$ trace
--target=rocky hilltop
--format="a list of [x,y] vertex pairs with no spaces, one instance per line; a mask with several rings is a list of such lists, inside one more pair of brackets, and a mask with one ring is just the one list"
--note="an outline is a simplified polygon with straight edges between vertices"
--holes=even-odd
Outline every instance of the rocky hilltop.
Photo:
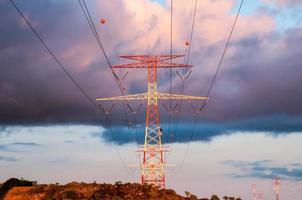
[[[80,200],[149,200],[198,200],[198,197],[186,191],[185,196],[178,195],[173,189],[162,189],[153,185],[143,185],[136,183],[125,183],[117,182],[114,184],[81,183],[73,182],[65,185],[53,184],[42,184],[33,186],[28,182],[18,182],[18,179],[11,179],[4,183],[0,189],[0,194],[4,195],[0,199],[9,200]],[[240,198],[228,197],[223,197],[223,199],[232,200],[240,200]],[[214,195],[209,199],[214,200],[219,200],[218,196]],[[200,198],[200,200],[207,200],[207,198]],[[6,185],[6,188],[2,187]]]

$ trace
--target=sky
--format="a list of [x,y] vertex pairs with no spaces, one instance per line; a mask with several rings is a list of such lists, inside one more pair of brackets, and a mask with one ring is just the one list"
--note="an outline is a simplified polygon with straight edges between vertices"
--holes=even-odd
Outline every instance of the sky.
[[[173,150],[168,156],[178,167],[167,170],[167,185],[181,192],[188,190],[200,195],[208,195],[212,193],[240,195],[246,199],[250,198],[250,185],[256,183],[260,191],[269,196],[273,177],[283,179],[284,199],[293,199],[291,188],[301,191],[302,171],[301,143],[302,137],[302,108],[301,103],[302,63],[302,2],[298,0],[257,0],[245,1],[220,70],[205,108],[201,113],[195,129],[194,122],[196,112],[187,101],[183,103],[179,123],[175,123],[176,115],[172,116],[172,133],[168,132],[168,116],[164,104],[159,106],[165,143],[169,143]],[[0,2],[0,92],[0,182],[12,176],[34,179],[40,182],[67,182],[73,180],[116,182],[116,180],[138,181],[139,170],[129,169],[128,164],[139,162],[134,152],[143,141],[145,114],[145,106],[135,115],[126,108],[128,118],[132,125],[128,127],[124,115],[123,104],[116,103],[109,116],[110,127],[104,114],[93,107],[62,71],[9,2],[5,0]],[[25,1],[15,0],[17,5],[68,71],[92,99],[121,95],[102,53],[98,47],[77,1]],[[166,54],[170,52],[170,1],[160,0],[119,0],[105,1],[86,1],[111,63],[115,65],[129,62],[118,55],[154,54]],[[201,96],[205,95],[216,69],[240,3],[236,0],[198,0],[189,64],[195,65],[185,84],[184,94]],[[173,0],[173,53],[187,55],[188,48],[185,44],[189,37],[192,21],[193,0]],[[123,82],[127,94],[145,92],[147,74],[140,69],[130,70],[116,70],[117,76],[122,77],[128,72]],[[158,91],[169,92],[169,71],[162,69],[158,75]],[[182,82],[173,69],[173,93],[178,93]],[[108,111],[114,103],[106,102],[101,104]],[[132,102],[130,107],[137,108],[143,102]],[[193,102],[194,107],[199,108],[203,102]],[[173,61],[180,63],[186,62],[183,57]],[[106,20],[105,25],[99,22],[101,18]],[[179,69],[179,73],[185,76],[185,71]],[[44,174],[54,174],[50,178]]]

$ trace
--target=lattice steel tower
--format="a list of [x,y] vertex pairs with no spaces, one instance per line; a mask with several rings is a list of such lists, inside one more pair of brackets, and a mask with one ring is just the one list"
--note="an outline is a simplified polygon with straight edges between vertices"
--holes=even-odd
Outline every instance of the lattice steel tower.
[[275,179],[273,183],[273,185],[275,193],[275,198],[276,200],[280,200],[280,183],[281,185],[280,179],[276,178]]
[[141,100],[147,100],[145,136],[143,148],[139,151],[142,153],[141,170],[141,180],[142,184],[154,184],[159,186],[165,188],[165,166],[164,153],[166,150],[162,143],[162,131],[160,127],[160,118],[158,110],[158,100],[203,100],[208,99],[205,97],[191,96],[157,92],[157,68],[193,67],[190,65],[173,63],[168,60],[183,57],[183,55],[137,55],[133,56],[121,56],[119,57],[129,59],[137,61],[132,63],[114,66],[111,68],[147,68],[148,74],[148,89],[146,93],[128,95],[96,99],[99,101],[118,101]]

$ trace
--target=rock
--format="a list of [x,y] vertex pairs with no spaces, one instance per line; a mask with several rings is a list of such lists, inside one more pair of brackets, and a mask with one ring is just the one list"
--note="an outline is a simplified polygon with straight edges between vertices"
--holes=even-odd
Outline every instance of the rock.
[[33,186],[33,185],[31,181],[21,180],[14,178],[12,178],[8,180],[4,183],[2,185],[0,189],[0,199],[4,199],[5,196],[10,189],[14,187],[28,187],[26,186],[30,187]]

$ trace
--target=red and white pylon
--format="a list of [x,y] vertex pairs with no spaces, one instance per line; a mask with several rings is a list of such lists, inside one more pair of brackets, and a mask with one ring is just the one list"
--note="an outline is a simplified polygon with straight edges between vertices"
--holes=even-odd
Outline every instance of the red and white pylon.
[[252,186],[252,190],[253,200],[257,200],[256,186],[254,183]]
[[142,155],[141,168],[141,180],[142,184],[154,184],[159,186],[165,188],[165,167],[166,165],[163,154],[167,152],[167,148],[162,145],[162,136],[163,132],[160,126],[160,118],[158,110],[158,100],[206,100],[208,97],[191,96],[158,92],[157,87],[157,72],[158,68],[168,68],[191,67],[191,65],[168,62],[168,60],[183,57],[182,55],[137,55],[133,56],[122,56],[120,57],[137,61],[132,63],[115,66],[111,68],[147,68],[148,76],[147,92],[143,93],[128,95],[96,99],[99,101],[120,101],[141,100],[145,100],[147,103],[146,122],[144,146],[138,151],[144,155]]
[[280,179],[276,178],[273,183],[273,187],[275,192],[275,198],[276,200],[280,200],[280,186],[281,184]]

